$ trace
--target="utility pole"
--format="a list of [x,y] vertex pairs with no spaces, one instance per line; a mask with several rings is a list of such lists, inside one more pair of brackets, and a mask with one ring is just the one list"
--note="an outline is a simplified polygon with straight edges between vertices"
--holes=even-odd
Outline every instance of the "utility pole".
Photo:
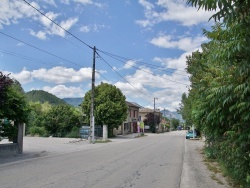
[[93,61],[92,76],[92,80],[91,97],[91,101],[90,118],[90,124],[89,139],[89,143],[93,143],[94,145],[95,141],[95,133],[94,135],[95,130],[94,113],[94,99],[95,83],[95,60],[96,52],[96,48],[94,45],[93,52]]
[[170,131],[171,133],[172,123],[172,114],[170,114]]
[[156,99],[158,98],[154,98],[154,127],[156,130],[156,123],[155,110],[155,99]]

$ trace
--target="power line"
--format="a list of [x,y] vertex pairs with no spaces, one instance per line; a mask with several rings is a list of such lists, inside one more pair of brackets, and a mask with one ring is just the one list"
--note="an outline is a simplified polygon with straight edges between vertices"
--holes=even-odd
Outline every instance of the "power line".
[[[186,72],[187,71],[173,68],[168,68],[160,66],[147,63],[139,61],[138,61],[128,58],[117,55],[107,52],[106,52],[102,50],[97,49],[97,50],[110,57],[119,61],[123,62],[123,61],[119,59],[122,59],[126,61],[135,61],[140,64],[145,65],[147,65],[153,67],[158,67],[162,69],[169,69],[175,71],[185,72],[186,74]],[[169,72],[171,71],[166,71]],[[182,75],[181,73],[180,75]]]
[[17,41],[27,45],[28,46],[29,46],[44,53],[48,54],[62,60],[75,65],[81,67],[82,67],[82,66],[78,64],[68,60],[56,55],[44,50],[39,48],[35,46],[25,42],[12,36],[11,36],[0,31],[0,34],[5,35],[5,36]]
[[128,81],[120,74],[116,71],[115,70],[101,55],[97,52],[96,51],[97,54],[109,67],[117,74],[124,80],[126,81],[124,82],[126,82],[138,91],[144,95],[150,98],[151,98],[151,97],[139,90]]
[[[144,70],[138,67],[131,65],[131,67],[135,67],[134,68],[142,71],[146,73],[150,74],[154,76],[161,77],[163,79],[173,82],[188,86],[188,85],[181,82],[180,82],[173,80],[165,78],[163,78],[163,77],[152,73]],[[115,58],[120,56],[113,57],[107,54],[105,54],[112,58],[117,60],[123,63],[125,63],[125,62],[120,60],[117,58]],[[98,51],[102,52],[99,50],[98,50]]]
[[93,50],[94,48],[89,45],[83,41],[79,38],[77,37],[73,34],[67,30],[65,29],[60,25],[53,20],[51,19],[42,12],[36,8],[28,2],[25,0],[23,0],[25,3],[34,9],[49,20],[63,30],[74,38],[81,42],[81,43],[85,44],[85,45]]
[[2,49],[0,49],[0,52],[4,53],[8,55],[16,57],[30,61],[35,62],[42,64],[49,65],[57,65],[55,64],[39,60],[31,57],[25,56],[24,55],[9,51]]

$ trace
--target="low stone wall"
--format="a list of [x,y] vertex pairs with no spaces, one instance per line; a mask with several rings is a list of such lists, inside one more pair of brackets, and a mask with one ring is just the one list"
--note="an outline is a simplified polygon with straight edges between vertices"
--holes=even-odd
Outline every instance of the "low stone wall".
[[0,144],[0,157],[4,157],[17,155],[18,153],[18,147],[17,143],[9,143],[5,144]]

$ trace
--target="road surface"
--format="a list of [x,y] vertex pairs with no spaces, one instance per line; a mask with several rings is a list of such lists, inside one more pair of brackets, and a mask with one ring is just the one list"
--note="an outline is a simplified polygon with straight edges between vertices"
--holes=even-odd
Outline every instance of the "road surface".
[[62,188],[85,187],[101,187],[99,188],[126,187],[172,187],[170,188],[180,187],[183,159],[184,143],[185,139],[184,134],[180,135],[166,134],[157,134],[159,135],[140,137],[142,138],[129,139],[125,142],[119,142],[111,144],[104,144],[100,147],[53,156],[48,156],[16,163],[11,163],[0,166],[0,183],[2,188],[13,187],[24,188],[33,187],[58,187]]
[[[3,188],[65,188],[125,188],[129,187],[138,188],[197,188],[201,187],[208,188],[221,188],[228,187],[227,184],[221,184],[211,179],[212,173],[207,170],[200,152],[204,144],[204,141],[198,140],[185,140],[185,131],[175,131],[162,134],[148,134],[148,136],[136,138],[128,136],[115,138],[109,143],[104,143],[88,144],[87,141],[78,141],[69,139],[47,138],[30,138],[26,137],[24,145],[25,152],[22,156],[5,159],[0,159],[0,187]],[[220,175],[219,180],[223,179]]]

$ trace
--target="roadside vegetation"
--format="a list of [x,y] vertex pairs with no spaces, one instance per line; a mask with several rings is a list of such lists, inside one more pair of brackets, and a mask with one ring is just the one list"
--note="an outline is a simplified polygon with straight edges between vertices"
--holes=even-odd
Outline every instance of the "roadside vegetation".
[[191,56],[187,57],[187,71],[190,75],[191,86],[188,94],[183,94],[182,99],[182,103],[179,110],[187,124],[194,125],[203,132],[206,138],[206,145],[205,154],[208,158],[217,160],[224,170],[225,174],[229,176],[238,184],[242,187],[250,187],[250,97],[250,45],[250,15],[250,3],[248,0],[234,1],[223,0],[219,1],[211,0],[206,1],[196,0],[187,0],[188,3],[195,7],[209,11],[217,11],[212,17],[216,22],[212,27],[210,31],[204,30],[203,33],[210,41],[202,46],[202,50],[193,52]]
[[[57,137],[80,138],[79,128],[84,125],[89,125],[90,120],[89,117],[90,111],[91,91],[87,92],[85,96],[85,99],[82,104],[76,107],[65,103],[64,101],[49,93],[44,91],[33,91],[25,93],[19,82],[8,77],[10,75],[5,75],[0,71],[0,118],[1,122],[0,129],[1,137],[16,138],[17,136],[17,124],[20,122],[26,124],[26,135],[47,137],[50,136]],[[102,83],[95,88],[95,98],[94,105],[95,125],[101,125],[105,124],[108,125],[108,136],[113,137],[113,128],[118,128],[127,117],[127,106],[125,101],[125,97],[119,89],[112,85],[104,83]]]

